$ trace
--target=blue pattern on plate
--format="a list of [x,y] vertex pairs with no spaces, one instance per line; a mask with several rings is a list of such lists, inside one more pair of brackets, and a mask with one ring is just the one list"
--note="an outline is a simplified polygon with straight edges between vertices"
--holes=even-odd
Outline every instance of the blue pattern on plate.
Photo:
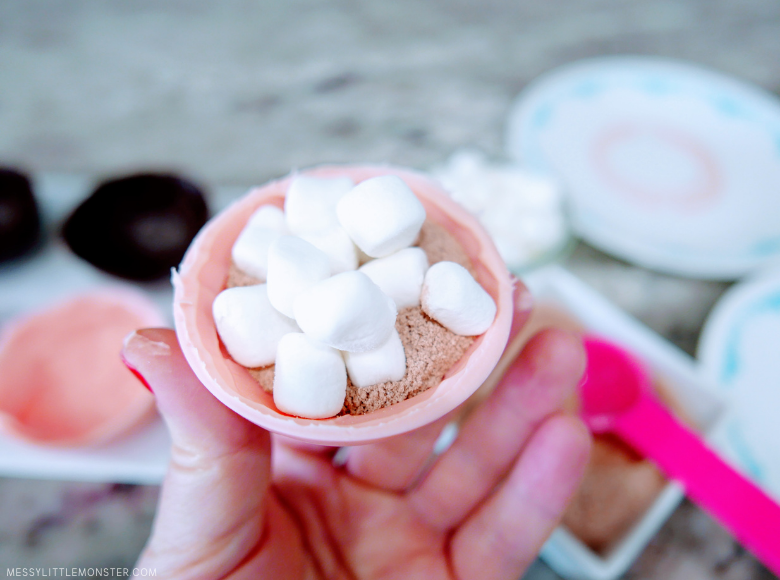
[[658,95],[664,95],[673,92],[675,89],[674,85],[669,80],[662,77],[657,77],[651,76],[639,83],[640,90],[649,94]]
[[717,94],[711,98],[711,103],[719,113],[732,118],[749,118],[749,116],[743,105],[737,100],[727,95]]
[[780,249],[780,237],[778,238],[771,238],[755,243],[751,248],[752,254],[759,256],[770,256],[776,254]]
[[750,320],[768,312],[780,314],[780,292],[763,297],[760,301],[750,305],[737,320],[733,326],[726,342],[726,349],[723,359],[723,368],[721,372],[720,383],[724,388],[732,388],[735,377],[740,373],[741,362],[739,358],[739,347],[745,327]]
[[[726,340],[726,344],[719,386],[726,391],[733,389],[737,378],[742,371],[743,365],[739,353],[739,349],[746,326],[752,320],[767,314],[780,314],[780,290],[775,289],[773,293],[767,295],[748,305],[737,317]],[[765,482],[765,471],[759,461],[752,452],[750,444],[745,440],[741,425],[733,418],[726,426],[725,434],[728,445],[739,463],[754,480],[760,483]]]
[[588,80],[576,85],[573,89],[572,94],[577,97],[582,98],[590,98],[597,95],[606,88],[605,83],[594,80]]

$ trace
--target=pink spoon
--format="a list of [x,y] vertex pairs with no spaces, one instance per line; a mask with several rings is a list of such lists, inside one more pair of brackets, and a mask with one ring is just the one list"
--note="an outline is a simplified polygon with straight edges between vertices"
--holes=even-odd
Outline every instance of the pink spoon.
[[678,421],[652,391],[648,372],[629,354],[611,343],[592,337],[585,337],[585,344],[588,360],[586,373],[580,385],[583,418],[594,433],[611,432],[621,438],[643,456],[653,460],[667,476],[683,484],[688,497],[720,522],[771,571],[780,577],[780,507],[759,488],[728,465],[700,439],[699,435]]

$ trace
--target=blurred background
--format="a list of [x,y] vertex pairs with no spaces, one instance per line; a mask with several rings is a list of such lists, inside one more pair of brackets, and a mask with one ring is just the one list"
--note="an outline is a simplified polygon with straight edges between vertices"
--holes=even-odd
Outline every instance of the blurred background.
[[[636,54],[686,59],[779,93],[780,89],[780,4],[775,0],[478,0],[406,0],[170,1],[4,0],[0,4],[0,164],[24,169],[35,182],[61,183],[75,177],[85,197],[100,180],[139,170],[171,171],[198,182],[217,207],[237,191],[306,166],[328,162],[387,162],[425,170],[443,163],[458,149],[473,146],[495,160],[505,158],[505,127],[512,102],[530,81],[558,66],[589,56]],[[0,477],[0,573],[10,566],[132,566],[148,535],[156,503],[157,486],[49,481]],[[689,354],[694,354],[704,319],[729,284],[660,274],[617,260],[580,241],[565,259],[566,267],[609,299]],[[654,538],[626,576],[639,579],[771,578],[716,522],[685,502]],[[559,577],[539,561],[527,575],[535,580]]]

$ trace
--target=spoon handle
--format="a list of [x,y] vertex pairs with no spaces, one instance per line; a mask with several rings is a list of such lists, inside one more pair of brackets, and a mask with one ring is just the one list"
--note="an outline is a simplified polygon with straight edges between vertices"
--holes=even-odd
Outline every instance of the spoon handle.
[[641,454],[655,462],[664,473],[684,486],[688,498],[712,515],[723,525],[774,574],[780,577],[780,506],[757,486],[730,466],[706,445],[697,434],[681,423],[651,394],[643,393],[634,407],[615,422],[613,430]]

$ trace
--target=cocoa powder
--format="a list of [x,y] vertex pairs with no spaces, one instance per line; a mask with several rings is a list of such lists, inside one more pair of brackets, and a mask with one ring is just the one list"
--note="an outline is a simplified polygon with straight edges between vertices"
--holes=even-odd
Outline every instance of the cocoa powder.
[[455,238],[442,226],[430,220],[426,220],[422,227],[416,244],[425,251],[430,266],[441,261],[451,261],[459,264],[474,274],[473,266],[468,256]]
[[244,272],[231,260],[226,287],[229,288],[240,286],[248,286],[261,284],[262,281]]
[[400,402],[418,394],[439,383],[448,369],[460,359],[472,343],[475,338],[456,335],[425,315],[418,306],[401,310],[396,321],[396,329],[400,336],[406,355],[406,373],[400,381],[386,382],[361,388],[356,387],[348,381],[345,407],[350,414],[364,414]]

